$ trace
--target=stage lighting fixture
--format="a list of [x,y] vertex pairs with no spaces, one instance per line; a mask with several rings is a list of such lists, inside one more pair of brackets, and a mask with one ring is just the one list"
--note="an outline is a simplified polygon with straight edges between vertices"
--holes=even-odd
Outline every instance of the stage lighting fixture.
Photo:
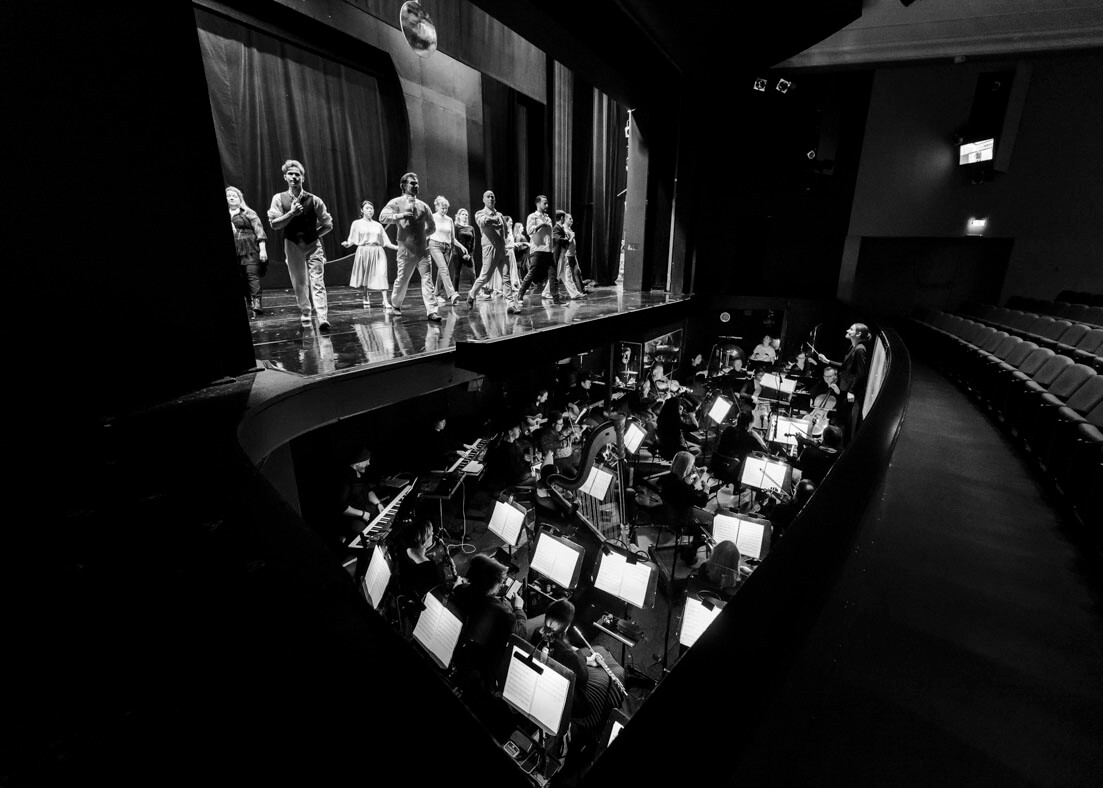
[[777,83],[776,89],[783,94],[787,92],[793,83],[789,81],[782,78]]
[[718,424],[722,423],[727,416],[733,404],[731,401],[722,395],[718,395],[715,402],[710,409],[708,415],[712,420]]
[[765,92],[767,87],[767,80],[763,78],[755,79],[753,86],[754,90],[761,92]]
[[625,426],[624,435],[624,441],[625,449],[632,454],[636,453],[646,436],[646,432],[640,425],[633,421],[628,421]]
[[806,157],[810,160],[814,160],[816,156],[816,151],[815,149],[811,149],[806,153]]

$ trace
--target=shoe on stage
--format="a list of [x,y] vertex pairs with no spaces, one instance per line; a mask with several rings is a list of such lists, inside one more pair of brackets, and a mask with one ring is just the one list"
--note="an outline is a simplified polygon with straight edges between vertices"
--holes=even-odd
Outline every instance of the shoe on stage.
[[438,313],[434,312],[427,313],[427,320],[431,322],[435,322],[437,323],[442,322],[442,319]]
[[312,321],[310,312],[303,312],[300,317],[300,321],[301,325],[306,326],[310,326]]
[[319,320],[319,326],[320,330],[325,331],[329,331],[331,327],[330,323],[327,318],[323,318]]
[[519,304],[512,304],[512,303],[507,306],[507,314],[511,315],[516,314],[520,314],[522,310],[522,306]]

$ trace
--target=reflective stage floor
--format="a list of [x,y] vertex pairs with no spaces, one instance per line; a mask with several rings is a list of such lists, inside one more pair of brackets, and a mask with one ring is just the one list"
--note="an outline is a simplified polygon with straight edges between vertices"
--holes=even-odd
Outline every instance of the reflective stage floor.
[[454,307],[440,306],[441,323],[428,322],[417,281],[412,282],[399,317],[384,311],[378,293],[372,293],[372,307],[364,309],[362,291],[346,286],[328,287],[330,331],[319,331],[316,319],[310,327],[300,325],[299,313],[292,290],[273,290],[264,292],[264,314],[250,321],[257,364],[302,376],[313,377],[419,355],[454,351],[457,343],[524,335],[613,315],[688,300],[689,296],[673,295],[661,291],[624,293],[619,285],[592,288],[586,297],[557,306],[540,298],[539,289],[530,290],[522,313],[508,316],[505,297],[477,301],[470,310],[463,299]]

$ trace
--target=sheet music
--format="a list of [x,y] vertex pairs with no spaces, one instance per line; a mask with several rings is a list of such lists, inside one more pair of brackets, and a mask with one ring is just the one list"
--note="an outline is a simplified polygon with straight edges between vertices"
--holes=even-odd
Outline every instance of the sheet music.
[[718,543],[725,541],[730,541],[737,544],[740,524],[739,518],[728,515],[717,514],[713,521],[713,539]]
[[711,408],[708,415],[710,419],[719,424],[725,419],[733,404],[725,399],[718,398]]
[[652,569],[650,565],[643,563],[629,564],[625,556],[615,552],[601,555],[595,587],[611,594],[633,605],[643,608],[646,602],[646,594]]
[[[524,662],[511,656],[503,692],[503,698],[534,719],[546,730],[553,734],[557,733],[570,686],[568,679],[558,673],[549,666],[544,664],[542,673],[538,673]],[[517,646],[513,646],[513,655],[526,653]]]
[[789,466],[783,463],[749,455],[745,461],[740,480],[742,484],[761,489],[783,490],[787,470]]
[[744,520],[740,524],[737,538],[735,543],[741,555],[761,560],[766,531],[766,524]]
[[797,442],[796,433],[808,439],[811,429],[811,420],[806,418],[795,418],[778,415],[774,427],[773,441],[795,446]]
[[525,515],[513,506],[501,501],[496,501],[487,529],[496,535],[509,545],[516,546],[518,542],[520,533],[523,526]]
[[384,556],[382,548],[378,545],[374,548],[367,572],[363,580],[364,588],[368,595],[369,601],[374,608],[378,608],[383,595],[391,577],[391,569]]
[[604,498],[613,477],[612,473],[595,465],[591,467],[590,473],[586,481],[580,488],[581,491],[587,493],[600,500]]
[[538,540],[535,554],[530,565],[531,569],[543,575],[564,588],[569,588],[574,575],[574,570],[580,555],[562,542],[548,534],[541,534]]
[[706,609],[700,600],[691,597],[687,597],[683,615],[682,627],[679,636],[679,643],[687,647],[692,647],[701,635],[712,623],[721,611],[721,607],[715,606],[710,610]]
[[462,624],[458,618],[452,614],[438,598],[429,592],[424,599],[425,608],[419,617],[412,636],[424,647],[437,657],[446,668],[450,665],[453,653],[461,632]]

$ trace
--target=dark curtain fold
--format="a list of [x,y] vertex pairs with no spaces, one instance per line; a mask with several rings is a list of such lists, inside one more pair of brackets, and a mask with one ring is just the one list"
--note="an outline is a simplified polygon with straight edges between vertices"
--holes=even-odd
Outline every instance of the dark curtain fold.
[[628,111],[608,96],[595,89],[592,93],[592,131],[588,151],[588,172],[583,203],[588,208],[581,229],[576,219],[576,231],[583,240],[583,247],[589,250],[590,269],[589,274],[599,285],[613,284],[618,276],[623,233],[624,193],[627,183],[627,141],[624,135],[624,129],[628,121]]
[[[335,230],[322,240],[329,260],[346,254],[340,245],[365,198],[374,202],[378,211],[387,200],[408,157],[408,120],[395,71],[380,66],[390,58],[371,58],[370,72],[336,61],[216,14],[196,9],[196,18],[225,181],[243,190],[247,202],[263,219],[273,195],[287,188],[279,168],[288,157],[300,160],[306,168],[306,189],[322,198],[334,218]],[[265,287],[286,287],[290,285],[284,265],[270,265]],[[269,255],[273,263],[285,261],[278,233],[270,232]]]

